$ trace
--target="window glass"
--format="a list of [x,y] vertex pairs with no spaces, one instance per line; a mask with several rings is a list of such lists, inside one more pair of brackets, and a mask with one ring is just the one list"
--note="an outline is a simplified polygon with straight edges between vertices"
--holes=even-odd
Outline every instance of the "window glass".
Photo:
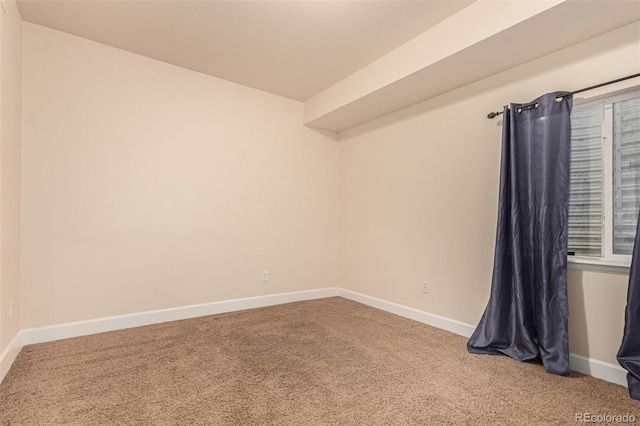
[[569,227],[568,233],[569,243],[569,251],[579,256],[602,257],[603,223],[603,175],[602,142],[603,102],[590,105],[574,107],[571,116],[572,128],[570,178]]
[[613,254],[632,255],[638,216],[638,209],[640,205],[640,97],[613,103]]

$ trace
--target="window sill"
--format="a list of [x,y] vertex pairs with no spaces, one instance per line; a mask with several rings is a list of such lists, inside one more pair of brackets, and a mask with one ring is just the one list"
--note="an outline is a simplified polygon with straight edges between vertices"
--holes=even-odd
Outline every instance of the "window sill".
[[625,275],[629,275],[630,266],[629,262],[621,261],[608,260],[597,258],[575,257],[568,257],[568,269],[575,270],[620,274]]

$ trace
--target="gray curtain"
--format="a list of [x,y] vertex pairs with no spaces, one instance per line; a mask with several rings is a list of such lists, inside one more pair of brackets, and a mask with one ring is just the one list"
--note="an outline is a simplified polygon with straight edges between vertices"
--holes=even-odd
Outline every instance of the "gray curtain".
[[505,107],[503,115],[502,148],[497,231],[490,299],[479,324],[468,342],[468,352],[483,354],[504,354],[523,362],[540,358],[547,372],[562,375],[569,375],[567,279],[567,263],[569,182],[572,96],[564,92],[548,93],[530,104],[511,104],[510,108]]
[[627,378],[630,397],[640,401],[640,293],[640,222],[639,222],[636,233],[629,278],[626,309],[625,314],[625,324],[622,344],[617,355],[617,359],[621,366],[628,371]]

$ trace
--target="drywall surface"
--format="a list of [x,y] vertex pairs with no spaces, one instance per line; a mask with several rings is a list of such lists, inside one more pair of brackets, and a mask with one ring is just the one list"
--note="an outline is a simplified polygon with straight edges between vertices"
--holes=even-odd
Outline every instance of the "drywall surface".
[[[22,109],[21,76],[22,58],[22,20],[15,1],[7,0],[4,4],[5,13],[0,9],[0,176],[0,354],[4,351],[8,344],[20,331],[20,229],[21,159]],[[9,305],[12,304],[12,314],[10,319]]]
[[[36,25],[24,23],[23,272],[23,328],[27,328],[230,299],[334,286],[337,278],[337,208],[338,148],[335,138],[302,126],[302,104]],[[268,270],[268,283],[261,283],[262,270]]]
[[[347,131],[340,134],[340,199],[341,241],[340,282],[341,287],[467,323],[477,324],[488,301],[491,279],[496,222],[500,157],[501,121],[487,119],[486,115],[510,102],[527,102],[544,93],[559,90],[574,90],[640,71],[640,26],[636,23],[560,51]],[[613,363],[622,336],[627,276],[575,271],[569,271],[571,350],[577,354]],[[428,294],[421,293],[422,280],[428,281]]]

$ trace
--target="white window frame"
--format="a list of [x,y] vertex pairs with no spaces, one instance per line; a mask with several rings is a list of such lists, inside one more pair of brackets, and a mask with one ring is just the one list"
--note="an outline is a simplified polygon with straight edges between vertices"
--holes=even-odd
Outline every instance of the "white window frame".
[[585,106],[600,103],[604,103],[602,126],[603,139],[602,143],[603,179],[603,214],[602,257],[580,256],[568,255],[568,268],[572,269],[622,274],[628,274],[631,261],[631,255],[619,255],[613,254],[613,127],[613,114],[612,107],[613,103],[619,102],[630,99],[640,97],[640,85],[620,92],[610,93],[587,99],[574,99],[574,106]]

